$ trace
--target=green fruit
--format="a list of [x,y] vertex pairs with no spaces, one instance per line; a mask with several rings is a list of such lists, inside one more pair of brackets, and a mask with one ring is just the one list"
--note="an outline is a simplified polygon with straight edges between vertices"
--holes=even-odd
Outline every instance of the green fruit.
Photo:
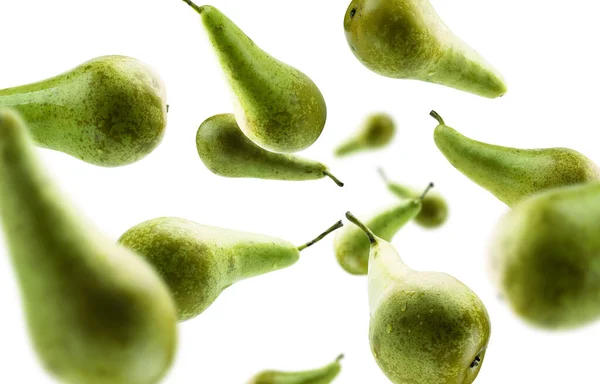
[[270,152],[258,146],[244,135],[232,114],[221,114],[209,118],[201,124],[197,132],[196,143],[199,156],[208,169],[215,174],[227,177],[247,177],[263,179],[290,180],[310,180],[319,179],[328,176],[339,186],[344,186],[341,182],[331,174],[326,166],[318,162],[293,155]]
[[335,151],[336,157],[343,157],[361,151],[372,149],[379,149],[384,147],[390,143],[395,135],[396,127],[394,122],[390,115],[382,113],[379,113],[368,116],[356,134],[352,137],[340,145]]
[[[442,225],[446,222],[448,215],[448,206],[444,198],[440,194],[433,192],[435,193],[428,193],[422,201],[422,207],[420,211],[414,219],[416,223],[425,228],[436,228]],[[419,197],[419,192],[413,189],[392,181],[388,179],[383,169],[381,167],[378,171],[381,177],[388,187],[388,190],[401,199],[413,199]]]
[[125,246],[145,257],[163,277],[170,289],[177,306],[180,321],[190,319],[200,314],[213,303],[223,290],[238,281],[284,268],[290,266],[298,261],[302,250],[318,241],[329,233],[342,226],[341,220],[313,241],[298,247],[288,241],[264,235],[202,225],[191,221],[172,217],[163,217],[140,223],[124,233],[118,241]]
[[172,364],[176,348],[176,309],[165,284],[142,258],[107,238],[68,204],[40,164],[27,128],[15,112],[5,109],[0,111],[0,197],[1,219],[13,266],[19,283],[24,310],[33,345],[46,369],[64,383],[77,384],[157,384]]
[[589,159],[580,153],[571,149],[565,148],[521,149],[493,145],[473,140],[462,135],[452,128],[448,127],[436,112],[432,110],[431,115],[438,120],[439,124],[434,131],[434,139],[438,148],[453,166],[474,182],[486,189],[507,205],[512,206],[531,194],[551,188],[583,183],[600,180],[600,169]]
[[310,78],[298,70],[274,58],[261,49],[228,18],[216,8],[207,5],[198,7],[189,0],[183,0],[200,14],[202,22],[218,57],[224,73],[235,96],[235,117],[244,134],[261,147],[271,151],[287,153],[300,151],[312,145],[320,135],[326,122],[326,104],[321,92]]
[[414,271],[404,264],[394,247],[386,241],[374,235],[372,231],[348,212],[346,217],[366,233],[371,245],[368,278],[370,314],[370,324],[369,335],[372,354],[384,374],[395,384],[468,384],[473,382],[478,374],[484,359],[491,331],[491,325],[485,306],[474,292],[455,278],[444,273]]
[[539,193],[524,200],[515,206],[500,222],[495,230],[490,249],[491,270],[502,295],[518,315],[535,326],[552,329],[580,327],[600,318],[600,225],[596,211],[600,206],[600,183],[589,184],[558,188]]
[[443,22],[427,0],[353,0],[347,10],[344,21],[344,27],[348,44],[358,60],[371,70],[381,75],[393,78],[412,79],[439,84],[490,98],[494,98],[504,95],[507,89],[501,74],[490,65],[483,57],[453,34]]
[[309,371],[291,372],[286,372],[271,370],[264,371],[258,374],[251,379],[248,384],[330,384],[338,375],[341,370],[340,360],[344,357],[340,354],[335,361],[321,368]]
[[[370,244],[368,240],[361,229],[355,226],[347,226],[336,234],[334,242],[334,248],[337,260],[344,270],[351,274],[358,275],[366,275],[368,271],[368,265],[370,248]],[[422,201],[434,184],[430,184],[420,197],[410,199],[406,199],[399,204],[395,204],[380,211],[372,215],[366,222],[369,227],[379,236],[389,242],[401,228],[417,216],[422,207]]]
[[164,134],[167,118],[166,93],[164,85],[153,69],[138,60],[123,56],[105,56],[88,61],[70,71],[44,81],[7,89],[0,90],[0,107],[8,106],[20,112],[27,123],[33,138],[38,146],[63,152],[89,163],[102,166],[122,166],[138,161],[154,150],[160,143]]

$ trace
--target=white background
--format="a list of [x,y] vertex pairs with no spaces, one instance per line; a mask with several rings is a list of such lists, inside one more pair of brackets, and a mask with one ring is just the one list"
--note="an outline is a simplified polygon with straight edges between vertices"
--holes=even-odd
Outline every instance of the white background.
[[[410,223],[393,241],[406,261],[412,268],[448,272],[469,285],[487,305],[493,324],[491,343],[477,383],[599,383],[597,365],[600,324],[565,333],[548,333],[528,327],[499,302],[486,272],[486,244],[496,221],[508,208],[454,170],[437,150],[431,136],[436,123],[427,113],[435,108],[450,126],[475,139],[517,147],[566,146],[580,151],[599,163],[597,110],[598,68],[599,5],[594,2],[436,0],[432,3],[450,28],[494,64],[506,77],[510,89],[502,99],[490,100],[447,88],[424,83],[383,78],[362,67],[347,47],[342,26],[348,0],[305,0],[298,2],[275,0],[214,0],[213,4],[223,11],[265,50],[308,74],[318,85],[327,99],[329,118],[320,140],[302,154],[326,162],[347,187],[339,189],[329,180],[290,182],[221,178],[210,173],[199,160],[195,147],[196,128],[208,116],[232,111],[230,96],[197,15],[180,0],[107,0],[92,2],[76,0],[0,0],[1,32],[0,88],[9,87],[54,76],[94,57],[109,54],[125,54],[152,64],[166,81],[170,108],[168,129],[162,145],[144,160],[126,167],[109,169],[92,166],[60,153],[40,150],[49,169],[80,208],[115,240],[132,225],[157,216],[177,216],[207,224],[275,235],[299,244],[313,237],[350,210],[360,215],[395,201],[374,173],[377,166],[384,165],[391,177],[421,188],[431,180],[451,204],[451,220],[439,231],[426,231]],[[303,253],[301,261],[291,268],[238,283],[227,290],[204,314],[180,326],[180,345],[177,360],[165,383],[241,384],[258,371],[267,368],[298,370],[322,366],[344,351],[343,371],[335,383],[388,384],[371,355],[367,335],[369,320],[365,278],[347,275],[336,263],[330,238]],[[16,284],[8,258],[4,251],[0,251],[0,383],[53,383],[40,367],[30,347],[23,321]],[[378,110],[391,112],[401,127],[395,141],[387,150],[338,161],[331,157],[333,146],[356,129],[365,114]]]

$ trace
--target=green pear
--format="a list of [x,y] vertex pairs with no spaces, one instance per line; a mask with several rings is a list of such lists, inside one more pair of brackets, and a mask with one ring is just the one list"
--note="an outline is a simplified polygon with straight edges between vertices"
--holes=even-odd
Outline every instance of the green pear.
[[222,69],[234,95],[235,109],[235,117],[244,134],[261,147],[276,152],[287,153],[300,151],[312,145],[320,135],[326,122],[326,104],[321,92],[310,78],[298,70],[274,58],[260,48],[226,16],[214,7],[206,5],[200,7],[188,0],[183,0],[200,14],[202,22],[220,62]]
[[493,277],[502,295],[516,313],[532,325],[549,329],[560,329],[580,327],[600,318],[600,224],[597,213],[600,208],[600,182],[552,189],[536,194],[522,201],[502,218],[494,231],[490,247],[490,268]]
[[347,10],[344,21],[344,27],[347,41],[353,53],[362,64],[373,71],[386,77],[419,80],[442,85],[490,98],[495,98],[504,95],[508,89],[501,74],[495,69],[479,54],[456,36],[443,22],[427,0],[353,0]]
[[163,217],[146,221],[135,226],[124,233],[118,242],[145,257],[163,277],[170,289],[177,306],[180,321],[188,320],[199,315],[213,303],[224,289],[238,281],[284,268],[295,264],[300,256],[300,251],[315,243],[331,232],[342,226],[341,220],[311,242],[298,246],[284,240],[264,235],[203,225],[183,219],[172,217]]
[[394,138],[396,127],[395,123],[390,115],[383,113],[372,114],[367,117],[358,131],[354,135],[339,146],[335,151],[336,157],[344,157],[362,151],[380,149],[388,145]]
[[329,172],[329,168],[321,163],[294,155],[270,152],[258,146],[244,135],[232,114],[220,114],[209,118],[201,124],[197,132],[196,143],[199,156],[208,169],[215,174],[227,177],[239,177],[282,180],[311,180],[329,177],[339,186],[344,186],[341,182]]
[[393,246],[377,236],[349,212],[346,217],[366,233],[371,246],[369,261],[368,284],[370,312],[369,338],[372,354],[383,373],[395,384],[471,384],[478,374],[484,359],[491,331],[491,324],[485,307],[477,295],[465,285],[450,275],[437,272],[423,272],[410,269],[402,260]]
[[[334,242],[334,248],[337,260],[344,270],[353,275],[366,275],[368,271],[368,266],[370,247],[369,241],[365,237],[363,231],[355,226],[347,226],[336,234]],[[377,235],[389,242],[401,228],[418,215],[422,207],[422,201],[434,184],[429,184],[426,190],[418,197],[410,199],[405,199],[401,202],[385,208],[370,216],[366,223]]]
[[157,384],[172,364],[176,348],[176,310],[166,285],[142,258],[104,236],[67,202],[40,163],[27,128],[16,112],[2,108],[0,115],[0,199],[1,219],[10,256],[19,284],[24,311],[33,345],[45,368],[63,383],[76,384]]
[[314,370],[294,372],[287,372],[272,370],[267,370],[260,373],[253,377],[247,384],[331,384],[338,375],[341,370],[340,360],[344,357],[340,354],[335,361],[323,367]]
[[[445,200],[440,194],[433,192],[434,193],[429,193],[422,199],[422,207],[420,211],[414,219],[416,223],[425,228],[436,228],[442,225],[446,222],[448,215],[448,206]],[[382,168],[379,168],[378,171],[381,177],[387,186],[388,190],[401,199],[413,199],[419,197],[419,192],[411,188],[390,180]]]
[[154,150],[162,140],[166,126],[167,112],[165,87],[157,73],[147,65],[133,58],[122,56],[104,56],[88,61],[65,73],[36,83],[0,90],[0,106],[10,107],[18,111],[26,121],[34,140],[38,146],[60,151],[92,164],[109,167],[126,165],[138,161]]
[[447,126],[442,118],[433,110],[430,114],[440,122],[434,132],[434,139],[438,148],[453,166],[474,182],[486,189],[507,205],[512,206],[531,194],[551,188],[583,183],[600,180],[600,168],[579,152],[566,148],[521,149],[493,145],[473,140],[462,135],[452,128]]

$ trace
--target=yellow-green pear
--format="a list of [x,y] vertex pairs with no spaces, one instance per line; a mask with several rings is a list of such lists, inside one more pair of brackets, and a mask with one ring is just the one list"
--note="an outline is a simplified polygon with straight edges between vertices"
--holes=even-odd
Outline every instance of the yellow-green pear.
[[368,116],[362,124],[358,131],[351,137],[336,148],[335,153],[336,157],[344,157],[359,152],[369,150],[375,150],[380,149],[388,145],[394,138],[396,130],[396,125],[391,116],[385,113],[375,113]]
[[252,378],[247,384],[331,384],[341,371],[341,366],[340,362],[344,355],[340,355],[332,363],[317,369],[305,371],[290,372],[286,371],[268,370],[259,373]]

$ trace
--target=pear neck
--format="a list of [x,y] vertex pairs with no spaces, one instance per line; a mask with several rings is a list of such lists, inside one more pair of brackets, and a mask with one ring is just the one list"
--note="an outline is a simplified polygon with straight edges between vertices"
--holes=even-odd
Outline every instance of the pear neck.
[[403,261],[393,246],[389,243],[385,241],[380,241],[374,246],[372,246],[369,258],[368,285],[369,287],[369,301],[372,315],[377,306],[379,299],[383,297],[384,291],[389,287],[395,284],[403,282],[408,274],[410,274],[412,271]]

